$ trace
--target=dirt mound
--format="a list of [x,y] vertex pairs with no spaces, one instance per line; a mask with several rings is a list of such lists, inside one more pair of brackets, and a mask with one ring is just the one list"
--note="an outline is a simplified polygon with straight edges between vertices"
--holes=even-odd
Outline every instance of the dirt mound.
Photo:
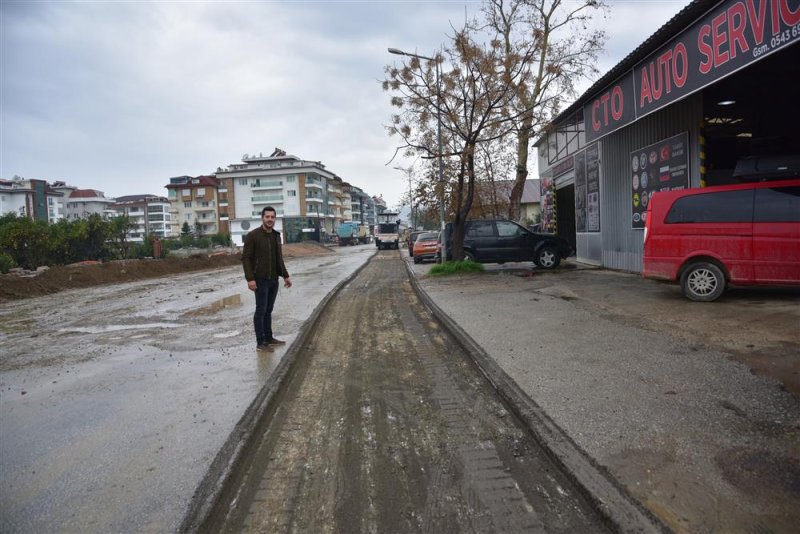
[[[125,282],[171,275],[183,272],[227,267],[241,264],[241,254],[226,255],[208,254],[199,254],[186,258],[170,258],[162,260],[127,260],[93,264],[89,262],[67,266],[52,267],[34,276],[22,276],[15,274],[0,275],[0,302],[39,296],[58,292],[62,290]],[[329,249],[315,242],[285,245],[283,249],[285,259],[334,253]]]

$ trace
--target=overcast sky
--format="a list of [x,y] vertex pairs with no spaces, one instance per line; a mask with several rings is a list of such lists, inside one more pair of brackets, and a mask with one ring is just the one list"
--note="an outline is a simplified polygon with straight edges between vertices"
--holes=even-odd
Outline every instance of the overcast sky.
[[[303,159],[321,161],[329,170],[372,195],[382,195],[393,208],[408,188],[407,177],[388,164],[398,140],[387,136],[384,129],[392,112],[387,94],[380,87],[384,66],[402,58],[386,53],[387,46],[430,55],[445,42],[451,23],[458,27],[467,13],[477,13],[479,1],[352,0],[348,1],[86,1],[1,1],[0,6],[0,106],[0,178],[22,177],[64,181],[80,188],[97,188],[112,197],[143,193],[165,195],[170,176],[207,174],[241,160],[243,153],[268,155],[277,146]],[[616,0],[604,25],[610,37],[600,64],[602,75],[687,4],[688,0]]]

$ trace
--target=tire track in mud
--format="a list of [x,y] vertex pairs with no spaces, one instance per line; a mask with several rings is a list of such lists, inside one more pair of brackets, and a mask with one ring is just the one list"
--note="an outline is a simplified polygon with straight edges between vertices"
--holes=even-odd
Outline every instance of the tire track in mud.
[[237,468],[238,474],[203,525],[200,531],[328,532],[605,532],[603,520],[504,406],[489,385],[416,297],[397,251],[379,252],[367,266],[328,303],[298,358],[296,367],[279,392],[254,451]]

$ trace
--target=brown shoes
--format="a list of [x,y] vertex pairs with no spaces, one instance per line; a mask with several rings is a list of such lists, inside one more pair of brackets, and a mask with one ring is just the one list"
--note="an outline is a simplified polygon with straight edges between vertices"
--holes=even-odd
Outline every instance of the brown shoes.
[[273,347],[266,343],[262,343],[262,344],[257,345],[257,351],[264,352],[272,352],[274,351]]
[[281,340],[274,338],[272,338],[268,343],[268,345],[273,346],[281,345],[285,345],[286,343],[286,341]]

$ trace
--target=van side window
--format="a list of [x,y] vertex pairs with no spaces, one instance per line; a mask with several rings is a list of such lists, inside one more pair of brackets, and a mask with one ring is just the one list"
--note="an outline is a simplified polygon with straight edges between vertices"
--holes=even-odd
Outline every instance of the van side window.
[[744,190],[740,191],[733,191],[692,195],[680,198],[672,206],[666,218],[666,224],[695,223],[738,222],[751,222],[753,211],[753,190]]
[[473,238],[490,237],[494,237],[494,230],[492,222],[488,221],[474,221],[470,223],[466,233],[467,236]]
[[781,187],[779,188],[771,188],[757,189],[755,199],[754,222],[800,222],[800,187]]

